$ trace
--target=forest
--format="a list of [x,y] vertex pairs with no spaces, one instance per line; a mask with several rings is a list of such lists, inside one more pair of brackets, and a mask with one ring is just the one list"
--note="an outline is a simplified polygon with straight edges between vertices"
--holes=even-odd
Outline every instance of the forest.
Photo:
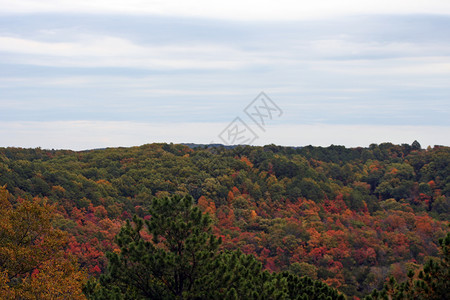
[[[319,147],[244,146],[226,147],[215,145],[149,144],[137,147],[100,149],[83,151],[11,148],[0,148],[0,299],[35,299],[32,295],[40,295],[40,299],[245,299],[383,299],[392,298],[441,299],[438,294],[449,290],[448,246],[450,242],[450,148],[445,146],[423,147],[415,140],[411,145],[386,143],[354,148],[341,146]],[[141,274],[148,279],[145,288],[133,274]],[[193,258],[188,260],[182,251],[188,251]],[[175,272],[176,279],[166,276]]]

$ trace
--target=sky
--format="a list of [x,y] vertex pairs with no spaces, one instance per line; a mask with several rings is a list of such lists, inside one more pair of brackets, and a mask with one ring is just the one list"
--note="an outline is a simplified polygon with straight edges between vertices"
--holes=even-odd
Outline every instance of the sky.
[[418,141],[423,145],[450,145],[450,1],[446,0],[365,0],[280,1],[150,0],[0,0],[0,147],[34,147],[81,150],[106,147],[135,146],[153,142],[234,144],[249,143],[254,145],[321,146],[338,145],[366,147],[373,143],[391,142],[398,144]]

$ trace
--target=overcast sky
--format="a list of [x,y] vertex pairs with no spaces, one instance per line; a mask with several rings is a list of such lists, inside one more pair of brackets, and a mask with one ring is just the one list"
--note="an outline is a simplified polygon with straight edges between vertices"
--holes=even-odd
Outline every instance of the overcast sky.
[[[272,143],[290,146],[323,145],[367,146],[371,143],[389,142],[410,144],[416,139],[424,146],[437,144],[450,146],[450,0],[406,1],[385,0],[267,1],[226,1],[74,0],[0,0],[0,146],[84,149],[114,146],[132,146],[155,142],[224,143],[222,132],[233,127],[229,124],[238,117],[256,137],[251,144],[260,145]],[[260,127],[244,110],[263,90],[279,110]]]

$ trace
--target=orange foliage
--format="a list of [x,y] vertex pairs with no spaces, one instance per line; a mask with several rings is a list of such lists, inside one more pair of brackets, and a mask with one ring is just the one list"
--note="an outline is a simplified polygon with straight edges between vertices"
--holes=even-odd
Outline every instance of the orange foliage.
[[242,156],[240,160],[245,163],[245,164],[251,168],[253,168],[254,164],[253,166],[253,163],[250,162],[246,156]]

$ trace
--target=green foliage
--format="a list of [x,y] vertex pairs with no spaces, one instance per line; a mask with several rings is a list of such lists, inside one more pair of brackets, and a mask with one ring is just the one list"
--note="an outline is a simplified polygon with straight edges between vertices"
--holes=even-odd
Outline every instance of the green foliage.
[[[193,207],[193,199],[189,196],[175,196],[154,200],[150,208],[151,220],[145,222],[137,217],[133,217],[133,223],[127,221],[116,238],[117,243],[120,248],[120,253],[108,253],[107,256],[110,262],[107,275],[101,278],[101,288],[98,293],[99,297],[114,295],[124,299],[139,299],[143,298],[162,299],[170,299],[186,297],[196,289],[197,281],[208,274],[217,255],[217,251],[220,240],[211,235],[210,220],[208,215],[202,214],[198,207]],[[144,227],[149,232],[146,239],[140,234]]]
[[306,276],[313,279],[317,279],[318,268],[315,266],[311,264],[305,262],[301,262],[301,263],[296,262],[292,264],[291,264],[289,268],[289,272],[290,272],[297,275],[301,277]]
[[421,146],[419,142],[416,140],[412,143],[411,147],[413,151],[414,150],[421,150]]

